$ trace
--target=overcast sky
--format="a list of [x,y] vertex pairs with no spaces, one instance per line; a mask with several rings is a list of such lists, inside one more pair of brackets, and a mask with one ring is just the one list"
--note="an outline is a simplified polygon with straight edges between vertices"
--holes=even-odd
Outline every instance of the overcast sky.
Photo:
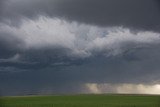
[[0,95],[14,95],[37,94],[52,94],[85,93],[135,93],[160,94],[160,46],[160,4],[159,0],[0,0]]

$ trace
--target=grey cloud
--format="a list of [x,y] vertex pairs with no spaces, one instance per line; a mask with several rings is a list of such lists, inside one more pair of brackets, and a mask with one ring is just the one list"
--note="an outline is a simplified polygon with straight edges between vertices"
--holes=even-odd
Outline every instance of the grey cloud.
[[[48,54],[55,56],[58,55],[58,59],[65,56],[70,57],[79,57],[83,58],[91,56],[98,53],[102,54],[106,54],[106,56],[111,55],[117,55],[129,48],[142,47],[146,45],[155,44],[159,43],[160,39],[160,35],[159,33],[147,31],[143,32],[144,31],[133,32],[130,29],[121,27],[116,27],[102,28],[100,27],[75,23],[77,22],[70,23],[66,21],[58,19],[54,19],[45,17],[41,17],[40,19],[34,20],[24,20],[23,23],[20,27],[12,27],[3,23],[1,27],[2,31],[2,32],[6,32],[8,33],[18,40],[22,40],[20,41],[24,44],[21,44],[18,42],[15,43],[15,46],[27,52],[30,52],[38,50],[38,52],[36,53]],[[10,44],[13,42],[9,39],[11,36],[4,35],[6,36],[5,38],[9,41],[4,42]],[[39,55],[37,54],[37,55],[35,57]]]
[[[134,57],[138,59],[139,60],[133,59],[129,59],[131,60],[126,59],[127,54],[123,54],[119,56],[113,57],[103,58],[105,57],[98,57],[92,58],[86,63],[78,67],[76,67],[70,68],[74,71],[79,71],[75,73],[79,73],[78,75],[80,78],[83,77],[84,82],[97,83],[146,83],[159,82],[159,64],[160,59],[158,57],[160,56],[156,53],[159,53],[159,49],[158,47],[158,51],[156,47],[155,49],[151,48],[148,48],[144,49],[136,50],[136,51],[132,53],[127,53],[131,56],[129,57]],[[154,53],[151,55],[149,54]]]
[[[66,93],[73,92],[78,93],[83,91],[83,85],[87,83],[93,83],[102,84],[100,83],[121,84],[125,83],[134,84],[158,84],[160,80],[159,79],[160,74],[159,71],[160,68],[159,65],[160,62],[159,55],[160,50],[159,45],[154,45],[149,47],[138,49],[132,50],[128,50],[125,52],[117,56],[104,57],[102,56],[97,56],[86,58],[81,61],[77,59],[78,60],[74,60],[81,63],[78,64],[72,63],[68,66],[63,65],[59,66],[49,66],[43,67],[40,69],[35,69],[31,67],[28,71],[25,72],[9,73],[0,72],[1,81],[0,82],[1,86],[5,86],[7,90],[11,90],[9,94],[17,93],[22,95],[22,94],[26,89],[26,93],[35,93],[39,94],[42,91],[44,94],[48,89],[48,93]],[[15,88],[14,88],[10,86],[4,85],[4,83],[8,84],[12,83],[12,84]],[[1,92],[7,93],[7,91],[2,89],[1,88]],[[19,91],[12,91],[15,89],[19,89]],[[132,58],[127,58],[130,57],[134,57],[134,59]],[[38,66],[41,67],[41,65]],[[47,88],[42,88],[45,87]]]
[[5,2],[8,0],[1,0],[0,3],[0,14],[1,14],[3,10],[2,10],[5,4]]
[[[49,49],[44,48],[40,49],[35,49],[23,50],[14,51],[14,52],[9,54],[8,51],[2,51],[4,52],[0,54],[7,54],[7,57],[1,55],[0,64],[0,71],[3,72],[7,71],[7,73],[10,72],[10,73],[15,72],[19,72],[26,71],[26,72],[30,70],[32,71],[37,70],[44,69],[49,67],[54,69],[55,68],[59,70],[60,69],[69,66],[77,65],[81,65],[83,61],[82,59],[78,58],[79,59],[72,57],[74,58],[70,57],[69,58],[66,54],[67,52],[68,51],[63,48],[62,49],[58,48],[59,49],[51,48],[47,48]],[[13,50],[15,50],[14,47]],[[3,48],[5,48],[4,46]]]
[[102,1],[94,0],[53,0],[44,0],[46,1],[40,0],[34,0],[36,1],[28,0],[27,1],[21,0],[9,0],[3,7],[3,12],[2,17],[5,17],[2,19],[11,19],[13,23],[18,23],[19,21],[16,22],[15,19],[20,19],[26,17],[31,18],[35,18],[35,16],[44,15],[50,16],[53,17],[58,17],[65,18],[65,19],[73,21],[74,20],[80,22],[98,25],[103,26],[126,26],[132,28],[146,30],[152,30],[159,31],[160,23],[160,12],[160,8],[159,1],[157,0],[140,0],[142,1],[136,0],[120,0],[122,1],[114,0],[100,0]]
[[[76,23],[69,23],[65,21],[43,17],[38,20],[25,20],[19,28],[3,24],[0,27],[1,32],[0,39],[1,43],[0,47],[1,53],[1,67],[16,67],[22,69],[34,69],[52,67],[61,67],[70,66],[68,67],[75,66],[79,66],[84,64],[88,59],[94,62],[94,58],[98,56],[103,57],[114,57],[118,60],[112,62],[118,62],[120,63],[125,59],[129,61],[141,59],[136,57],[133,53],[130,53],[130,49],[132,51],[138,49],[142,49],[148,46],[152,46],[154,45],[158,46],[160,38],[160,34],[158,33],[146,31],[146,32],[141,31],[133,33],[130,29],[120,27],[106,28],[100,28],[95,26],[85,25],[80,25]],[[122,54],[123,58],[118,59],[117,57]],[[107,62],[110,66],[115,64],[111,62]],[[89,69],[84,67],[83,65],[84,69]],[[108,67],[104,69],[109,69]],[[96,65],[91,66],[97,66]],[[98,62],[100,61],[95,61]],[[88,70],[91,71],[93,70]]]
[[21,40],[18,38],[7,32],[0,32],[0,58],[7,58],[11,57],[17,53],[22,51],[23,50],[22,47],[24,47],[24,43],[23,40]]

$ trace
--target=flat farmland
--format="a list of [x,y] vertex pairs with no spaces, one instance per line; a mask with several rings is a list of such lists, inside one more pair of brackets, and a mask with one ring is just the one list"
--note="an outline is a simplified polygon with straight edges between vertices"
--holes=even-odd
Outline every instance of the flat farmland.
[[102,94],[98,95],[65,95],[41,96],[20,96],[4,97],[0,97],[0,107],[160,107],[160,96],[156,95],[136,95],[118,94]]

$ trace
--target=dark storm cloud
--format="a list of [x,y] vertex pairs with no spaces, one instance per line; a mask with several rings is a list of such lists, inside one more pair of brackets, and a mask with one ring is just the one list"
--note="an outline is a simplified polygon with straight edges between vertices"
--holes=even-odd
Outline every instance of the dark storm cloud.
[[[152,47],[143,48],[143,49],[128,50],[124,53],[120,55],[113,57],[114,56],[108,57],[98,56],[86,59],[82,65],[76,66],[71,66],[65,69],[67,71],[71,71],[66,73],[68,73],[68,75],[73,75],[73,78],[72,76],[68,76],[75,81],[87,83],[87,82],[92,83],[135,83],[139,84],[140,83],[144,83],[149,84],[153,82],[159,82],[159,75],[160,77],[159,71],[160,67],[159,66],[160,61],[159,56],[160,48],[156,46],[154,48]],[[130,59],[126,58],[129,57],[130,57]]]
[[[70,57],[69,58],[66,54],[67,52],[68,51],[63,48],[62,49],[58,48],[59,49],[54,48],[50,48],[46,49],[47,48],[37,49],[30,49],[24,50],[20,48],[14,47],[7,48],[4,46],[2,44],[0,49],[2,50],[0,56],[1,54],[0,63],[0,71],[3,72],[7,71],[10,72],[18,72],[32,70],[30,71],[38,70],[42,69],[47,68],[49,67],[58,69],[62,67],[62,68],[64,67],[76,65],[81,65],[83,61],[83,60],[79,58],[77,59]],[[5,43],[7,43],[6,40]],[[14,70],[16,69],[17,71]],[[9,46],[11,45],[7,45]]]
[[7,0],[1,0],[0,3],[0,12],[1,14],[4,4]]
[[26,17],[31,18],[35,18],[35,16],[41,15],[45,15],[55,17],[61,17],[72,21],[73,20],[86,23],[98,25],[103,26],[127,26],[129,27],[139,29],[137,28],[148,30],[154,30],[159,31],[160,25],[160,8],[159,1],[157,0],[120,0],[122,1],[116,0],[100,0],[102,1],[96,0],[44,0],[46,1],[40,0],[34,0],[36,1],[28,0],[27,1],[21,0],[8,0],[8,2],[4,5],[2,11],[4,12],[1,15],[5,21],[8,19],[14,20],[11,23],[15,24],[19,22],[18,20],[16,23],[16,19],[20,19]]
[[[84,84],[89,83],[126,83],[136,84],[146,83],[144,84],[158,83],[160,74],[159,73],[159,69],[160,57],[158,53],[160,53],[159,40],[159,33],[149,32],[142,32],[132,33],[129,29],[121,28],[111,28],[107,29],[84,25],[75,26],[71,24],[65,23],[60,23],[61,27],[57,21],[46,18],[45,22],[41,21],[34,22],[26,21],[25,24],[18,27],[11,27],[7,25],[0,26],[1,30],[0,43],[1,54],[0,63],[0,86],[1,84],[0,91],[5,95],[13,95],[53,93],[69,93],[73,92],[78,93],[83,91]],[[44,27],[40,26],[41,28],[46,29],[45,25],[50,26],[50,22],[53,28],[47,27],[47,30],[44,31],[34,26],[43,23]],[[52,31],[52,36],[48,35],[48,30]],[[71,28],[72,33],[70,33],[70,29],[67,28]],[[67,38],[62,35],[66,34]],[[59,27],[63,30],[58,30]],[[78,52],[74,55],[73,52]],[[56,28],[56,34],[54,29]],[[42,33],[44,35],[39,35]],[[27,42],[27,37],[29,38]]]
[[[142,32],[141,29],[159,31],[160,23],[160,5],[158,0],[44,0],[1,0],[0,3],[0,51],[0,91],[6,95],[28,94],[53,93],[64,93],[79,92],[83,91],[83,87],[81,85],[88,83],[121,83],[142,84],[159,83],[160,71],[159,65],[160,61],[160,37],[159,33],[151,32]],[[110,29],[100,27],[76,23],[69,23],[68,21],[74,21],[101,26],[111,27]],[[137,32],[133,32],[126,28],[112,28],[111,26],[123,26],[137,29]],[[21,24],[20,26],[10,26],[13,25],[18,25]],[[69,20],[65,21],[61,19]]]
[[24,45],[23,40],[21,40],[18,38],[9,33],[5,32],[0,32],[0,58],[7,58],[11,57],[16,54],[16,53],[21,52],[22,48]]
[[[0,75],[1,79],[0,83],[3,88],[1,88],[1,92],[2,92],[9,95],[14,95],[19,94],[21,95],[34,93],[32,94],[48,93],[62,93],[60,94],[65,93],[75,92],[77,93],[83,91],[83,87],[80,86],[86,83],[109,83],[114,84],[118,83],[145,84],[159,83],[159,78],[160,74],[159,72],[160,66],[159,68],[160,59],[159,55],[160,49],[158,45],[153,45],[155,46],[151,46],[144,48],[137,48],[133,50],[128,50],[121,54],[117,56],[103,57],[105,56],[97,56],[86,58],[81,61],[79,60],[71,61],[67,61],[71,63],[68,65],[54,66],[50,66],[50,62],[48,66],[42,67],[43,62],[41,60],[41,64],[32,66],[27,65],[25,67],[21,66],[11,66],[18,68],[13,70],[16,70],[23,71],[24,68],[28,71],[23,72],[11,73],[14,71],[5,73],[6,72],[0,72]],[[6,84],[12,84],[12,86],[4,85]],[[36,66],[41,68],[39,69],[35,69]],[[75,64],[76,61],[80,63]],[[28,66],[29,69],[25,68]],[[7,89],[7,91],[5,90],[3,89]]]

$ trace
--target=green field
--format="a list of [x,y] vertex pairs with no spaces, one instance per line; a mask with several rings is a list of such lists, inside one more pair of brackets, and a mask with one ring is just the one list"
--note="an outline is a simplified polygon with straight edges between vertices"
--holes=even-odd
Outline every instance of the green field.
[[148,95],[117,95],[111,94],[107,95],[103,94],[105,95],[70,95],[52,96],[32,96],[14,97],[2,97],[0,98],[1,104],[0,102],[0,107],[160,107],[160,96]]

